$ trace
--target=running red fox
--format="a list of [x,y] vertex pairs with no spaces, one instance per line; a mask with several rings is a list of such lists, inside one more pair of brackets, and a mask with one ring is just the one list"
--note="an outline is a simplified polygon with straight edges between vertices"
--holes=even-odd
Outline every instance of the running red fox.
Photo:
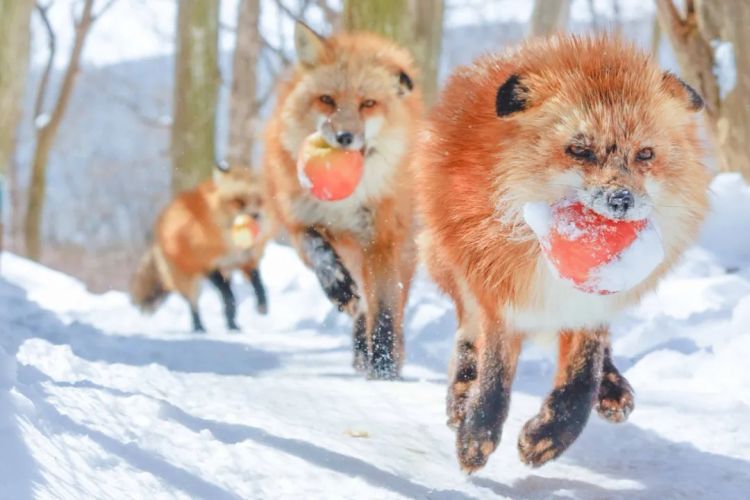
[[[189,302],[194,331],[205,331],[197,306],[199,290],[203,279],[208,278],[221,294],[224,304],[227,328],[237,331],[235,298],[230,285],[230,272],[236,269],[241,270],[250,281],[256,294],[258,312],[265,314],[267,310],[266,294],[258,267],[270,231],[257,231],[262,225],[263,204],[262,181],[249,168],[237,166],[232,168],[220,163],[215,170],[213,179],[202,182],[195,189],[181,193],[162,211],[154,226],[154,242],[143,256],[131,283],[131,298],[144,312],[151,313],[158,307],[170,292],[177,292]],[[248,228],[256,229],[256,235],[245,234]],[[238,220],[248,227],[237,228]]]
[[[523,427],[518,444],[522,461],[535,467],[557,457],[579,436],[594,405],[602,417],[615,422],[624,420],[633,408],[633,392],[611,361],[608,324],[615,315],[654,287],[694,239],[707,209],[708,170],[702,164],[695,114],[703,105],[700,95],[674,75],[661,69],[643,53],[624,42],[605,38],[562,37],[529,42],[513,52],[483,58],[454,72],[442,93],[419,148],[417,186],[425,228],[419,248],[436,282],[455,302],[459,325],[451,370],[447,409],[450,424],[456,428],[457,453],[461,467],[469,473],[482,467],[497,446],[510,403],[511,386],[523,340],[541,333],[557,333],[560,354],[554,386],[537,415]],[[543,259],[540,244],[523,218],[523,207],[530,202],[553,203],[568,196],[610,220],[653,220],[660,232],[665,259],[638,286],[620,293],[600,295],[571,288],[555,277]]]
[[[325,293],[332,302],[354,318],[354,366],[367,371],[372,378],[397,378],[403,359],[403,311],[416,262],[414,212],[412,188],[411,152],[421,111],[421,98],[413,83],[413,62],[408,52],[387,40],[371,34],[342,34],[324,39],[302,23],[297,23],[295,35],[298,62],[290,78],[279,85],[276,109],[271,118],[266,132],[264,166],[269,204],[275,217],[288,232],[301,257],[315,272]],[[352,195],[339,201],[324,201],[317,198],[299,181],[296,164],[306,139],[316,131],[331,148],[361,153],[364,158],[362,177]]]

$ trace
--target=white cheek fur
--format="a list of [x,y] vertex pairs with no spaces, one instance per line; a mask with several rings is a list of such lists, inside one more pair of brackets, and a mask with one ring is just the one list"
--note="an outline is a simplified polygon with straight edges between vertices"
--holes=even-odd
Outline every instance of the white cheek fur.
[[373,139],[378,136],[382,128],[384,121],[383,116],[378,116],[376,117],[369,118],[365,121],[364,134],[366,143],[370,144],[368,143]]

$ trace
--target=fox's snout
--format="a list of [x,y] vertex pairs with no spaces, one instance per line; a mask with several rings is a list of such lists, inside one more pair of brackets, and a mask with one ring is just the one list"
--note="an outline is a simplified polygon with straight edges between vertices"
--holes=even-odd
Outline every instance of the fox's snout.
[[650,213],[652,206],[652,202],[648,194],[640,192],[626,186],[610,186],[606,187],[591,188],[583,190],[580,197],[582,202],[593,210],[608,218],[622,220],[637,220],[646,218]]
[[611,191],[606,194],[606,200],[608,208],[613,214],[622,214],[623,217],[628,211],[635,204],[635,200],[634,196],[630,190],[626,188],[618,188]]
[[320,122],[318,130],[330,147],[341,149],[359,150],[363,148],[365,144],[364,125],[363,121],[358,112],[344,108],[340,108]]

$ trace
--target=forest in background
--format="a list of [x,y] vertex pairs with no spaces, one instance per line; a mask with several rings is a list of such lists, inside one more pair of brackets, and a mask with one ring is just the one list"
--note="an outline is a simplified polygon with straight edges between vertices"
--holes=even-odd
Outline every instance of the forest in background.
[[565,30],[577,33],[611,32],[634,41],[700,90],[706,100],[704,125],[709,153],[706,162],[716,170],[738,170],[750,178],[749,52],[735,49],[748,46],[746,26],[750,25],[750,4],[737,0],[723,2],[626,0],[540,0],[533,2],[506,0],[393,0],[377,2],[318,0],[157,0],[0,0],[0,117],[0,158],[5,186],[2,207],[4,247],[83,279],[94,290],[123,289],[147,239],[155,216],[174,192],[187,188],[208,175],[216,159],[256,169],[261,151],[257,139],[273,103],[274,85],[293,61],[291,31],[294,19],[302,19],[324,35],[344,29],[361,29],[381,32],[410,47],[420,64],[422,85],[429,99],[434,99],[441,80],[457,65],[466,64],[484,52],[501,50],[530,36]]

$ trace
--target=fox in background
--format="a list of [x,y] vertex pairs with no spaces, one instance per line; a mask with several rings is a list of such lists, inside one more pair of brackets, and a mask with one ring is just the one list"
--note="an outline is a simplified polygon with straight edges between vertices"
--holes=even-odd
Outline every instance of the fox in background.
[[[458,323],[447,401],[448,423],[456,429],[456,448],[461,468],[470,473],[482,467],[498,444],[510,404],[511,388],[523,340],[554,332],[558,340],[559,356],[553,391],[544,399],[539,413],[526,423],[517,442],[521,461],[536,467],[559,456],[581,433],[594,406],[607,421],[624,421],[633,408],[633,390],[612,362],[608,325],[617,312],[637,303],[642,295],[652,289],[694,240],[707,210],[709,173],[703,164],[695,114],[703,105],[700,95],[675,76],[660,69],[648,56],[624,42],[605,38],[561,37],[530,42],[506,54],[487,56],[454,72],[445,86],[420,146],[418,186],[425,231],[420,237],[420,250],[435,281],[455,301]],[[554,203],[571,196],[608,219],[641,220],[650,217],[660,231],[665,259],[644,281],[629,290],[608,296],[577,291],[556,278],[543,259],[539,243],[521,215],[526,202]]]
[[[279,85],[276,108],[266,130],[264,168],[268,196],[274,218],[285,228],[303,261],[315,272],[326,295],[334,304],[351,315],[354,321],[353,343],[355,368],[368,371],[371,378],[390,379],[398,377],[403,359],[403,312],[416,263],[415,226],[412,187],[411,152],[422,107],[420,93],[413,87],[413,60],[407,51],[388,40],[372,34],[341,34],[325,39],[298,21],[295,30],[295,43],[298,62],[290,78]],[[331,147],[362,152],[364,156],[364,175],[352,196],[339,201],[322,201],[314,198],[299,182],[296,165],[298,154],[305,138],[314,132],[319,132]]]
[[[194,331],[205,331],[198,309],[198,297],[202,281],[206,278],[216,287],[222,297],[227,327],[231,330],[239,330],[236,320],[236,302],[230,283],[231,271],[240,269],[251,283],[256,296],[258,313],[265,314],[268,306],[265,289],[259,271],[259,265],[269,233],[263,221],[264,198],[261,179],[247,167],[220,164],[215,167],[213,178],[203,182],[194,189],[178,194],[161,213],[154,226],[154,242],[143,256],[131,282],[131,300],[144,312],[153,313],[171,292],[177,292],[189,302]],[[248,216],[262,227],[251,247],[238,247],[232,239],[232,225],[238,216]]]

